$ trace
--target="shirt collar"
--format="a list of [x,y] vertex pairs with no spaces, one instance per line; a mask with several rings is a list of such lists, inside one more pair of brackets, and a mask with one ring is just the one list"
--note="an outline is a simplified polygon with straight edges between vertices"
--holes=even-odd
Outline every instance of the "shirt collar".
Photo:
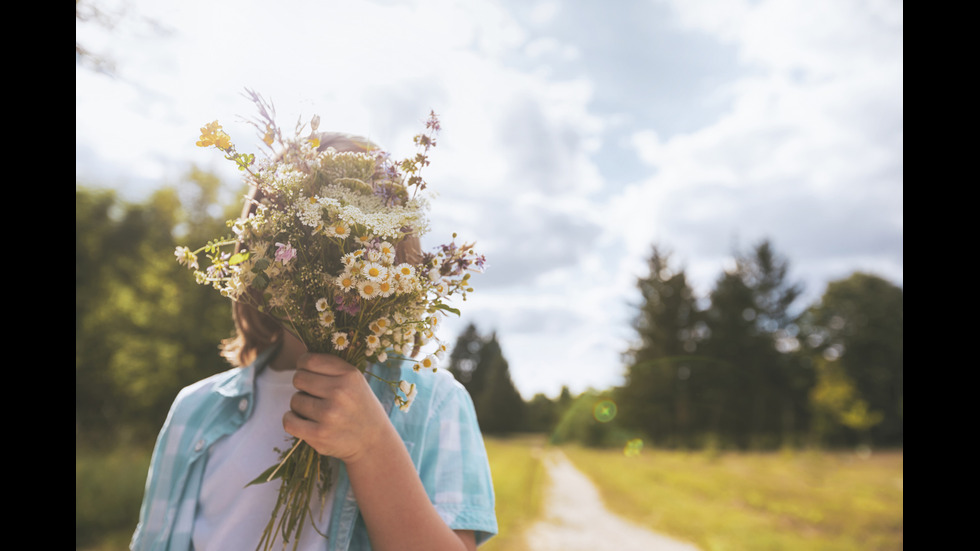
[[233,398],[252,394],[254,390],[255,377],[258,372],[269,364],[279,349],[279,345],[274,345],[267,348],[258,354],[253,362],[247,366],[240,368],[236,376],[230,377],[220,384],[216,386],[215,391],[219,394],[226,397]]
[[[255,378],[259,372],[269,364],[275,356],[279,349],[279,345],[273,345],[262,351],[251,364],[239,369],[235,376],[230,377],[215,387],[215,392],[227,398],[234,398],[251,395],[254,391]],[[397,382],[400,377],[400,368],[397,360],[390,359],[382,364],[371,364],[368,369],[373,373],[384,379]],[[385,383],[371,376],[369,383],[388,413],[392,408],[395,396],[393,389]]]

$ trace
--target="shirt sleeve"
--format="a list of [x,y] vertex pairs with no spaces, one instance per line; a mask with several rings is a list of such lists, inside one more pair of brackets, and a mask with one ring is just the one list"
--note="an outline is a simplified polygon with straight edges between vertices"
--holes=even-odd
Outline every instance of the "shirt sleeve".
[[[166,481],[161,486],[160,477],[167,478],[165,472],[168,467],[172,468],[174,461],[173,456],[177,446],[174,430],[174,418],[181,396],[180,394],[171,407],[165,422],[157,438],[151,457],[138,523],[130,543],[130,549],[137,551],[152,548],[154,539],[159,536],[164,529],[163,515],[169,505],[167,501],[168,493],[165,489]],[[179,427],[176,432],[180,432]]]
[[433,375],[438,380],[433,389],[432,407],[428,408],[419,466],[419,474],[433,504],[440,516],[453,530],[473,530],[480,545],[498,532],[494,504],[494,493],[487,454],[470,395],[450,374]]

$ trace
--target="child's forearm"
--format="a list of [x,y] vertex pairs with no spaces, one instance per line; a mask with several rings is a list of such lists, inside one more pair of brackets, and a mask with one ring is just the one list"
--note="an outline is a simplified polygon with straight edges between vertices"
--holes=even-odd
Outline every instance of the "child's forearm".
[[455,532],[446,525],[431,503],[404,445],[393,426],[387,425],[376,436],[376,440],[359,456],[348,459],[346,465],[352,487],[374,548],[380,551],[394,550],[459,551],[476,549],[473,531]]

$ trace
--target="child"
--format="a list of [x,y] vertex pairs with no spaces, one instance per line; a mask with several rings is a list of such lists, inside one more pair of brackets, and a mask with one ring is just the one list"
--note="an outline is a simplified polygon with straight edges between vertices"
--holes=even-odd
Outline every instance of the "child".
[[[174,402],[154,449],[138,526],[130,548],[135,549],[255,550],[278,496],[279,481],[245,486],[280,457],[275,448],[287,447],[292,435],[306,441],[319,453],[331,457],[333,482],[326,498],[313,504],[314,514],[303,531],[297,549],[344,550],[472,549],[496,533],[493,489],[485,450],[469,394],[445,371],[418,373],[393,361],[368,367],[377,377],[367,377],[333,354],[308,354],[302,342],[269,317],[238,301],[232,306],[237,335],[223,344],[223,354],[236,367],[183,389]],[[395,408],[391,387],[377,378],[414,383],[418,392],[408,412]],[[339,151],[362,151],[370,145],[366,140],[342,134],[322,134],[320,148],[333,147]],[[403,257],[418,253],[418,241],[405,240],[397,253]]]

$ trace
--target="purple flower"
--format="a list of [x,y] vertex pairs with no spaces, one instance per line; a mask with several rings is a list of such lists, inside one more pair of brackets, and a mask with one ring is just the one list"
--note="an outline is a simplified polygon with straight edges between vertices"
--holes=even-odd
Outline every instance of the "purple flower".
[[[335,302],[338,310],[352,316],[357,315],[360,309],[360,304],[356,297],[345,297],[344,294],[339,293],[335,295]],[[350,302],[349,302],[345,299],[350,299]]]
[[280,262],[284,265],[291,260],[296,257],[296,250],[288,243],[276,243],[277,247],[278,247],[275,254],[275,260]]

